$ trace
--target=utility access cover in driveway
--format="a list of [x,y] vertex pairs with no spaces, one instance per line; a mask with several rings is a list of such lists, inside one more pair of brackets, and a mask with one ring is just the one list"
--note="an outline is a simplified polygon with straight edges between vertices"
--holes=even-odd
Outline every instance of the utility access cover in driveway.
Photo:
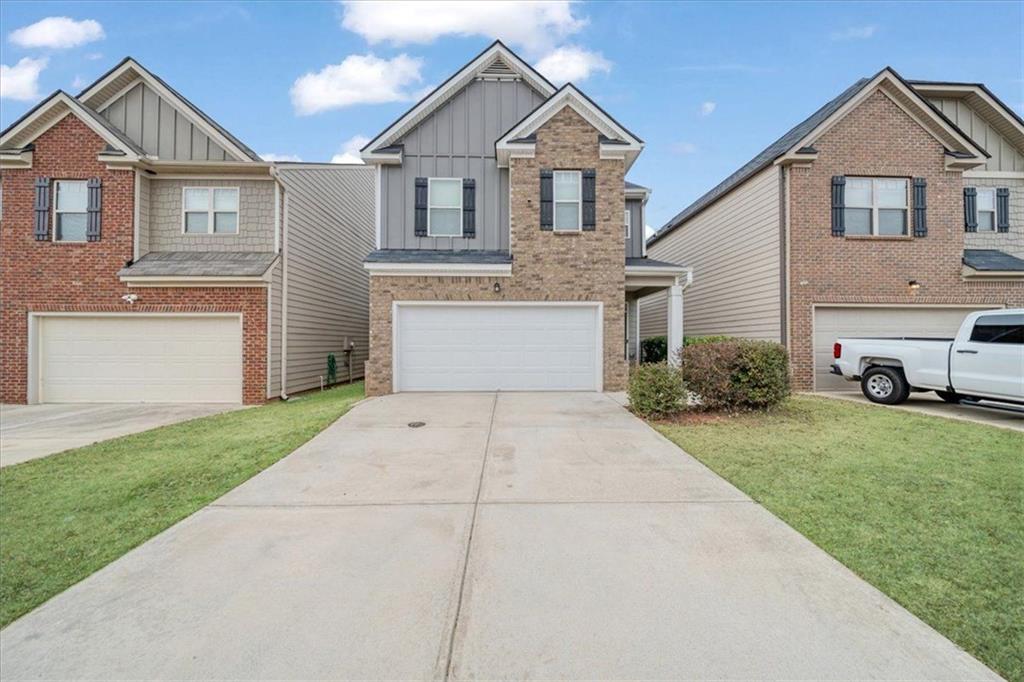
[[8,627],[0,638],[0,671],[3,677],[349,679],[868,678],[997,679],[991,672],[602,394],[403,394],[364,402],[308,444],[225,497]]

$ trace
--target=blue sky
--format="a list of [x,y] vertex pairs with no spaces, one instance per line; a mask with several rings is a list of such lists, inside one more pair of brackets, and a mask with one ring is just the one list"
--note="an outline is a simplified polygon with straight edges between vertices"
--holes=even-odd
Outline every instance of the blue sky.
[[[838,3],[486,3],[393,5],[322,2],[3,2],[0,6],[0,126],[7,126],[43,96],[58,88],[74,93],[129,54],[169,82],[258,152],[321,162],[342,155],[363,137],[372,137],[412,104],[412,99],[447,77],[495,38],[501,38],[531,63],[545,65],[555,80],[569,78],[648,144],[632,171],[629,179],[653,187],[647,222],[655,228],[753,156],[775,138],[861,76],[870,75],[888,63],[907,78],[982,81],[1020,113],[1024,108],[1024,2]],[[53,16],[71,19],[36,24]]]

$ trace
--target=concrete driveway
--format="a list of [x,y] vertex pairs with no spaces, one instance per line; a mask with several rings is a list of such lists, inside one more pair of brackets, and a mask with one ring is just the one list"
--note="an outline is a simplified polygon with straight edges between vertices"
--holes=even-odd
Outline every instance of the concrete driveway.
[[364,402],[298,451],[207,507],[0,632],[0,674],[4,678],[213,678],[362,679],[857,678],[995,679],[991,672],[605,396],[597,394],[403,394]]
[[847,400],[884,409],[896,409],[1010,429],[1024,431],[1024,411],[1014,411],[1003,409],[944,403],[935,393],[911,393],[906,402],[900,405],[888,406],[872,403],[860,392],[837,392],[820,392],[812,394],[827,397]]
[[22,462],[108,439],[238,408],[242,405],[222,404],[74,404],[0,405],[0,467]]

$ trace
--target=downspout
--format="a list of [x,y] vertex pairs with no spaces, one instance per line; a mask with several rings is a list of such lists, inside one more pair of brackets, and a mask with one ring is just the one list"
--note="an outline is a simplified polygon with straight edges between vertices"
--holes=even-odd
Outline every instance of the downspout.
[[780,222],[780,257],[781,261],[780,276],[780,340],[785,349],[789,350],[789,251],[790,213],[789,209],[791,180],[789,166],[782,166],[780,174],[781,193],[780,202],[781,217]]
[[134,203],[133,218],[134,222],[133,231],[133,253],[132,258],[133,262],[138,261],[141,255],[140,250],[141,210],[140,206],[141,192],[141,170],[137,167],[134,171]]
[[[286,391],[287,381],[287,360],[288,284],[288,261],[287,257],[288,245],[288,231],[289,197],[285,190],[283,202],[283,215],[280,244],[282,274],[281,297],[281,340],[280,399],[287,401],[289,397]],[[271,167],[271,173],[279,183],[280,177],[276,167]]]

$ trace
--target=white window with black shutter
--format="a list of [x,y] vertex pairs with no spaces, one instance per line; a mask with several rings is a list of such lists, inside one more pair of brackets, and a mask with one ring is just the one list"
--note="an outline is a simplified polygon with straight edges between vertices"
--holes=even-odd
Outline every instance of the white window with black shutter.
[[970,232],[1000,232],[1005,233],[1009,231],[1009,188],[983,187],[964,187],[964,203],[965,231]]
[[428,187],[427,237],[457,237],[462,236],[462,213],[463,183],[462,178],[429,178]]
[[87,234],[89,227],[89,192],[88,181],[82,180],[55,180],[54,185],[53,242],[87,242]]
[[846,177],[843,213],[844,232],[846,236],[902,236],[908,234],[908,180],[901,178]]
[[554,196],[554,221],[553,226],[555,231],[579,231],[582,227],[582,172],[575,170],[557,170],[553,172]]

